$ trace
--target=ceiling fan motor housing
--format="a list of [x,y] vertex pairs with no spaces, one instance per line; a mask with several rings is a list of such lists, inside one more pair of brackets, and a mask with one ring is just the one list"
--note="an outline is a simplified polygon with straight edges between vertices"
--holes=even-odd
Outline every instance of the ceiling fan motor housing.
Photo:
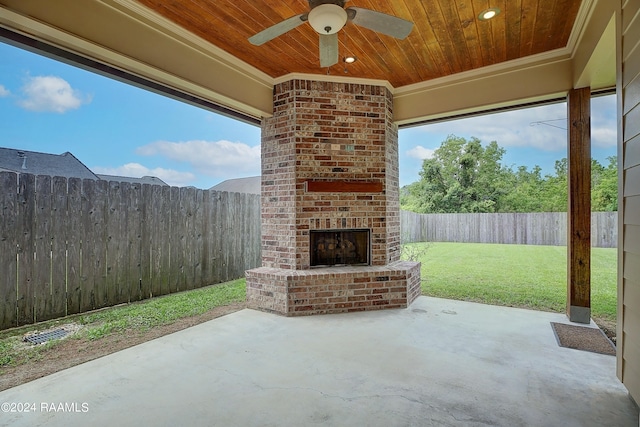
[[308,21],[315,31],[321,34],[333,34],[338,32],[345,24],[348,18],[347,11],[342,6],[332,3],[325,3],[314,7],[308,14]]

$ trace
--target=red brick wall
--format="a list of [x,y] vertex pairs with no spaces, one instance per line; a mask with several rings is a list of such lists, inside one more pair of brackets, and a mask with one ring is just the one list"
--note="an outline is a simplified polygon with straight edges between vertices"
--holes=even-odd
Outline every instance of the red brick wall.
[[[392,119],[392,96],[388,89],[381,86],[297,80],[293,80],[274,86],[274,117],[263,120],[262,139],[262,203],[263,229],[262,248],[263,266],[286,269],[309,269],[309,230],[332,229],[367,228],[371,230],[371,265],[384,265],[399,260],[400,230],[399,216],[397,128]],[[325,181],[373,182],[382,184],[382,192],[307,192],[305,184],[308,180]]]
[[420,295],[420,263],[403,261],[384,266],[324,268],[309,270],[287,270],[263,267],[247,271],[247,303],[249,307],[291,316],[350,312],[391,308],[406,308]]

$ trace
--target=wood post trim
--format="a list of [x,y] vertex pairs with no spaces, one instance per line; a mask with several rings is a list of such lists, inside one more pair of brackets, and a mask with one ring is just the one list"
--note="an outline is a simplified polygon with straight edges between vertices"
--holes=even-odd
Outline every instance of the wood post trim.
[[567,262],[567,315],[570,321],[584,323],[589,323],[591,315],[591,269],[590,265],[591,253],[591,165],[590,110],[591,90],[587,88],[574,89],[569,92],[567,99],[568,123],[568,175]]

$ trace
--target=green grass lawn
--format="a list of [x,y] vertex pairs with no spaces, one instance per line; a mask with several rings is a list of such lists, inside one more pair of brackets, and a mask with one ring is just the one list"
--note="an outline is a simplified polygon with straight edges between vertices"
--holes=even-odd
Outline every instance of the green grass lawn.
[[[566,304],[566,247],[467,243],[415,243],[408,246],[415,253],[420,253],[419,259],[422,263],[422,294],[430,296],[479,302],[489,304],[528,308],[545,311],[564,312]],[[617,295],[617,249],[592,248],[592,318],[612,322],[616,321]]]
[[[422,262],[422,294],[430,296],[479,302],[489,304],[519,307],[545,311],[564,312],[566,301],[566,247],[518,245],[442,243],[417,243],[406,245],[404,253],[417,258]],[[47,349],[56,345],[56,340],[25,352],[21,337],[29,330],[41,329],[66,322],[74,321],[84,326],[81,332],[74,338],[94,340],[113,334],[125,334],[171,323],[181,318],[202,314],[218,306],[245,301],[246,283],[243,278],[234,281],[186,292],[179,293],[72,317],[0,332],[0,375],[3,367],[21,364],[33,359],[38,360]],[[616,286],[617,249],[593,248],[592,253],[592,317],[596,322],[603,321],[615,324],[617,295]]]
[[87,325],[86,336],[90,339],[97,339],[113,332],[134,329],[138,331],[143,331],[153,327],[172,323],[178,319],[202,314],[216,307],[244,301],[246,296],[244,279],[239,279],[234,281],[184,292],[163,296],[140,302],[91,313],[80,317],[79,323]]
[[108,308],[91,313],[76,315],[64,318],[0,332],[0,376],[3,367],[20,365],[32,360],[40,360],[48,349],[56,346],[60,340],[54,340],[42,345],[34,346],[25,345],[22,341],[24,333],[35,330],[41,330],[67,323],[76,322],[84,327],[72,339],[97,340],[111,334],[126,334],[142,332],[157,326],[170,324],[179,319],[203,314],[216,307],[244,301],[246,297],[246,284],[244,278],[233,281],[188,291],[159,297],[130,304]]

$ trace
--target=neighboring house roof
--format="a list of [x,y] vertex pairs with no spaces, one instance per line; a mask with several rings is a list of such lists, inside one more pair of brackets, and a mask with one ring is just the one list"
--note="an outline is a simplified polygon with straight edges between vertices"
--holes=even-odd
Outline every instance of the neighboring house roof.
[[84,179],[99,179],[96,175],[73,155],[69,151],[59,155],[8,148],[4,148],[0,147],[0,170],[38,175],[42,175],[83,178]]
[[239,178],[226,180],[210,188],[210,190],[218,191],[237,192],[242,193],[257,194],[261,194],[261,176],[255,176],[253,177]]
[[149,176],[144,176],[140,178],[120,176],[100,174],[97,174],[97,177],[102,180],[113,181],[134,183],[147,184],[169,186],[164,181],[157,177]]
[[114,181],[146,184],[169,185],[159,178],[151,176],[146,176],[139,178],[99,174],[95,174],[72,154],[68,152],[59,155],[8,148],[0,147],[0,172],[5,171],[38,175],[60,176],[62,177]]

